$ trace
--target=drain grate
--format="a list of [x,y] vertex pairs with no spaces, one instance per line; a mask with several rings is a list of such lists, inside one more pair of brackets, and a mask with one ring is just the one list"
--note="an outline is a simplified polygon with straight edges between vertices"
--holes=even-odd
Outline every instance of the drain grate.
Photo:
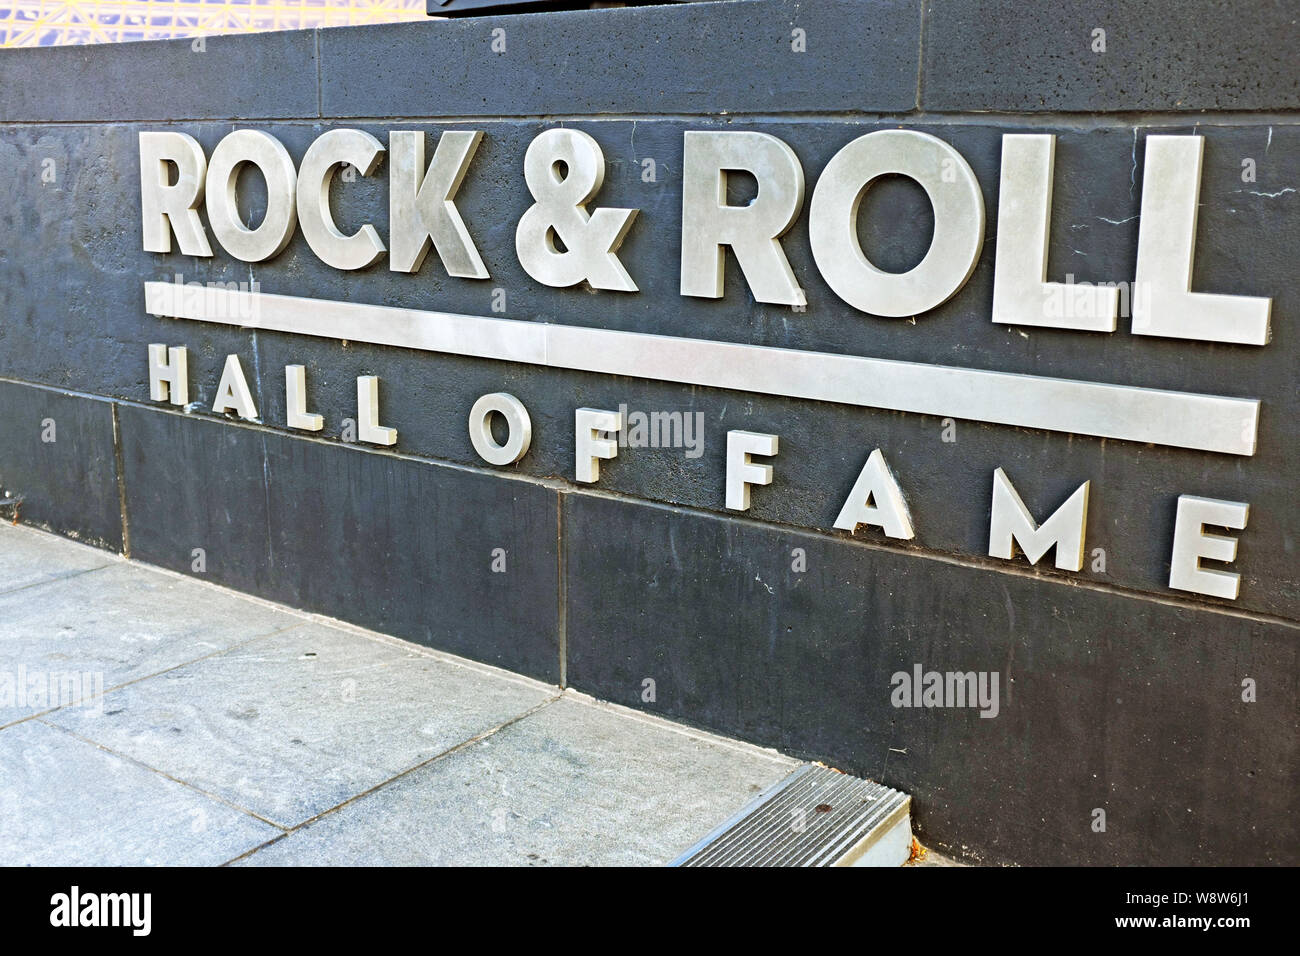
[[674,861],[673,866],[899,866],[907,860],[911,852],[910,796],[885,786],[809,763],[735,815]]

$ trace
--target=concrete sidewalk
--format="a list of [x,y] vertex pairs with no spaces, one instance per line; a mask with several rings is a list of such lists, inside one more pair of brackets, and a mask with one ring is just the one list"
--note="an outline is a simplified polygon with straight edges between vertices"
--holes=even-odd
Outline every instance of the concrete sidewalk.
[[662,864],[800,765],[791,758],[618,708],[492,668],[257,600],[26,528],[0,526],[0,865],[223,864]]

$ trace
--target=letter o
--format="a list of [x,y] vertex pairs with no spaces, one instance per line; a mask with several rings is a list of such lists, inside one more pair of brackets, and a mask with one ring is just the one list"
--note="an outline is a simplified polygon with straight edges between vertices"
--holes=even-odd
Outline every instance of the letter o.
[[[479,456],[490,464],[501,466],[516,463],[527,453],[531,442],[531,420],[526,409],[518,399],[507,393],[493,393],[480,397],[472,407],[469,419],[469,431],[472,444]],[[503,415],[507,422],[509,437],[504,445],[497,443],[491,433],[490,416],[494,411]]]
[[[970,166],[955,148],[932,135],[910,130],[881,130],[859,137],[842,148],[825,167],[816,186],[811,203],[809,226],[811,250],[822,276],[839,297],[858,310],[878,316],[905,317],[920,314],[945,302],[965,284],[978,260],[984,237],[985,216],[982,192]],[[891,174],[907,175],[925,189],[933,208],[935,222],[932,243],[922,262],[906,273],[891,273],[877,269],[862,251],[856,228],[860,202],[874,179]]]
[[[260,262],[274,257],[288,245],[297,224],[296,193],[296,171],[292,160],[282,143],[264,131],[241,129],[226,135],[214,149],[208,165],[205,188],[207,213],[210,225],[222,247],[233,257],[246,262]],[[262,222],[254,229],[249,229],[240,221],[236,198],[236,184],[240,167],[243,163],[251,163],[259,168],[267,184],[267,210]]]

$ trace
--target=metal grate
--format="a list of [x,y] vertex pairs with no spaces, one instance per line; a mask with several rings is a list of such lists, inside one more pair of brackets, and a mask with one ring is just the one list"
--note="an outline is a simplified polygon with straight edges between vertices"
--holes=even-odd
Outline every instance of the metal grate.
[[769,793],[764,794],[679,857],[672,866],[796,866],[899,865],[907,859],[911,844],[909,796],[880,784],[838,772],[822,766],[809,764],[796,771]]

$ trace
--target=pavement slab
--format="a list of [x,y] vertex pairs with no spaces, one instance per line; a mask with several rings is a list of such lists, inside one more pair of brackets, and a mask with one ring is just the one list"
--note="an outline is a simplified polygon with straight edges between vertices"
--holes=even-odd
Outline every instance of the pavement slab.
[[50,535],[0,521],[0,594],[98,569],[122,560],[115,554],[84,546]]
[[101,717],[94,709],[68,708],[51,715],[47,720],[287,827],[295,826],[433,757],[519,717],[559,692],[557,688],[435,656],[409,645],[375,640],[357,633],[314,624],[253,642],[106,695]]
[[649,865],[668,863],[759,794],[799,767],[799,761],[568,694],[494,735],[432,763],[256,852],[240,863],[254,865]]
[[0,730],[0,765],[5,773],[0,789],[0,866],[216,865],[275,836],[279,831],[241,811],[35,719]]
[[[23,687],[50,687],[48,682],[74,676],[103,690],[158,673],[259,637],[302,625],[304,618],[199,582],[119,560],[101,568],[0,594],[0,726],[46,711],[59,702],[52,693],[22,693]],[[36,550],[50,553],[54,567],[64,565],[59,546],[41,544]],[[45,557],[30,556],[33,566],[44,566]]]

